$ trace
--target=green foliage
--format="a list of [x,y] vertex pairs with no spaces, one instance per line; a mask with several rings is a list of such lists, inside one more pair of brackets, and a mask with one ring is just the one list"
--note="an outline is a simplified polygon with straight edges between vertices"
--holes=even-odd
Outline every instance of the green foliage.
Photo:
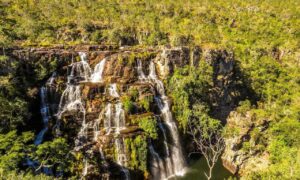
[[145,96],[139,99],[139,105],[147,111],[147,112],[150,111],[150,106],[153,102],[153,96]]
[[1,156],[0,157],[0,171],[10,171],[18,169],[22,162],[24,163],[26,157],[30,156],[31,151],[32,153],[33,146],[28,144],[32,142],[34,135],[33,133],[29,132],[23,132],[23,133],[19,135],[16,131],[10,131],[9,133],[5,134],[0,134],[0,152]]
[[131,156],[130,163],[130,167],[134,169],[138,169],[143,171],[146,172],[147,168],[147,151],[148,153],[147,145],[145,137],[139,135],[133,139],[129,139],[129,138],[125,140],[126,148],[128,152],[131,152],[130,158]]
[[200,132],[203,139],[207,139],[211,137],[213,133],[214,134],[220,134],[222,129],[222,127],[220,121],[216,119],[211,118],[208,114],[208,108],[201,104],[194,104],[192,108],[192,116],[190,122],[192,122],[191,127],[189,128],[196,127],[200,129]]
[[50,180],[54,178],[41,174],[39,175],[33,175],[29,173],[18,173],[14,171],[9,171],[11,172],[5,171],[1,171],[0,169],[0,179],[3,180],[22,180],[20,179],[25,180]]
[[152,118],[154,117],[148,116],[147,117],[143,117],[138,120],[138,124],[140,128],[144,130],[148,136],[154,139],[156,139],[158,137],[157,132],[157,123],[156,119]]
[[191,110],[193,105],[200,102],[204,103],[207,102],[207,95],[212,83],[212,69],[206,62],[201,62],[198,68],[187,66],[181,69],[177,69],[173,75],[168,82],[167,89],[172,90],[169,93],[173,100],[174,104],[172,107],[172,109],[175,114],[176,119],[179,121],[180,126],[184,129],[186,129],[189,120],[193,113]]
[[2,133],[10,131],[15,129],[21,125],[24,125],[24,118],[28,116],[29,114],[28,110],[27,109],[27,103],[22,100],[17,98],[13,100],[9,100],[0,95],[0,121],[1,126],[0,127],[0,133]]
[[38,146],[36,151],[33,157],[32,158],[40,163],[45,167],[52,168],[57,172],[61,172],[68,173],[70,172],[70,167],[71,163],[74,159],[73,155],[71,153],[70,155],[70,150],[69,146],[67,142],[64,138],[57,138],[52,141],[49,141],[42,144]]
[[131,111],[132,113],[135,107],[133,102],[129,96],[123,96],[121,100],[124,107],[124,110],[128,113],[129,113],[130,115]]
[[138,89],[135,88],[131,88],[128,93],[129,93],[129,96],[135,101],[136,101],[139,95],[139,93]]

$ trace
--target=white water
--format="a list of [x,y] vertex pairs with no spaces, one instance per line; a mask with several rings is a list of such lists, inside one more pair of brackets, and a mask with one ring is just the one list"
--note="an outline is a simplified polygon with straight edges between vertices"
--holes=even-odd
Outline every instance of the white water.
[[[168,98],[165,94],[165,91],[163,83],[157,77],[154,64],[151,60],[149,68],[149,74],[147,78],[145,76],[143,72],[142,67],[141,61],[138,60],[138,71],[139,79],[143,81],[147,81],[153,83],[158,93],[158,95],[155,99],[160,109],[162,117],[163,117],[166,124],[171,134],[172,144],[168,149],[169,149],[170,153],[165,159],[166,164],[167,168],[167,178],[173,177],[176,176],[182,176],[185,174],[186,162],[183,155],[182,150],[181,144],[180,143],[178,130],[176,125],[173,119],[171,111],[168,102]],[[155,179],[160,179],[160,177],[155,177]],[[155,175],[155,171],[151,174]],[[162,130],[164,134],[164,132],[166,131]]]
[[130,174],[128,170],[128,169],[125,168],[127,162],[127,158],[125,152],[124,140],[119,138],[116,138],[115,141],[115,145],[117,153],[117,163],[121,166],[121,170],[124,174],[126,180],[129,180],[130,178]]
[[119,134],[121,129],[125,128],[125,115],[124,111],[122,107],[122,103],[118,102],[120,103],[115,104],[115,112],[116,110],[114,120],[114,125],[116,129],[116,133]]
[[113,112],[112,111],[112,104],[110,103],[108,103],[105,108],[105,112],[104,125],[105,131],[106,129],[106,134],[110,134],[111,130],[111,126],[112,122],[111,124]]
[[170,151],[169,153],[169,149],[167,141],[166,131],[162,123],[160,122],[159,121],[158,125],[163,134],[164,139],[164,143],[166,152],[166,156],[169,157]]
[[53,72],[50,78],[48,79],[47,84],[47,85],[52,86],[56,77],[56,72]]
[[89,164],[88,166],[88,161],[85,157],[83,160],[84,166],[82,174],[82,176],[86,176],[88,172],[88,168]]
[[91,82],[95,83],[98,82],[102,82],[102,76],[105,65],[106,59],[103,59],[102,61],[95,66],[93,74],[91,76]]
[[125,113],[121,103],[120,102],[118,103],[113,105],[110,103],[107,104],[104,110],[104,118],[102,111],[99,118],[103,117],[104,126],[105,131],[106,129],[106,134],[109,135],[113,129],[115,130],[115,134],[120,134],[120,130],[124,129],[125,127]]
[[66,89],[62,93],[59,105],[57,116],[60,118],[63,113],[67,111],[76,111],[85,112],[85,109],[83,103],[82,103],[80,86],[78,85],[67,84],[67,85]]
[[115,97],[119,97],[119,95],[117,91],[117,87],[116,83],[112,83],[114,84],[110,84],[108,89],[109,91],[110,96]]
[[83,81],[89,81],[89,79],[91,75],[92,71],[87,61],[87,57],[86,53],[82,52],[79,52],[79,53],[81,60],[81,61],[73,63],[72,64],[71,72],[69,76],[72,78],[75,77],[83,79]]
[[38,145],[42,143],[45,134],[48,130],[48,124],[50,116],[49,106],[48,103],[47,96],[47,92],[48,92],[46,87],[42,87],[40,90],[40,97],[41,101],[40,112],[42,116],[43,124],[43,128],[38,134],[34,142],[35,145]]
[[149,143],[148,144],[150,153],[153,159],[152,158],[153,162],[152,165],[151,170],[153,177],[153,179],[165,179],[167,176],[166,171],[167,173],[167,171],[164,165],[164,161],[155,150],[151,142]]
[[138,78],[141,80],[145,80],[146,78],[146,77],[143,71],[142,64],[141,60],[139,58],[137,61],[137,66]]

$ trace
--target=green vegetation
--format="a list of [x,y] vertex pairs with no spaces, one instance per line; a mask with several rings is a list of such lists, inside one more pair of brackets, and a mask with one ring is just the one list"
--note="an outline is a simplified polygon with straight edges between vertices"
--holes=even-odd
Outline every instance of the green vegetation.
[[[300,70],[299,66],[300,42],[300,1],[261,0],[247,1],[243,0],[163,1],[148,1],[126,0],[121,2],[114,0],[108,2],[103,0],[91,1],[59,0],[53,1],[39,0],[1,0],[0,5],[0,44],[1,48],[0,65],[0,174],[2,179],[14,179],[32,177],[24,172],[31,171],[22,165],[25,158],[35,154],[35,158],[42,161],[44,153],[53,155],[50,149],[57,153],[56,159],[48,159],[45,163],[49,165],[54,165],[52,161],[60,159],[65,160],[67,149],[61,147],[70,144],[64,140],[58,139],[48,142],[35,149],[33,145],[33,120],[32,107],[36,102],[37,88],[58,66],[59,59],[55,58],[32,61],[30,56],[22,55],[22,60],[18,61],[5,55],[7,48],[15,45],[24,46],[38,45],[43,46],[50,46],[56,44],[86,44],[101,43],[127,45],[153,46],[158,45],[174,45],[199,46],[205,49],[225,49],[234,53],[236,62],[245,79],[246,85],[255,92],[256,99],[248,99],[240,103],[235,111],[241,114],[250,114],[255,125],[260,125],[264,122],[268,123],[267,129],[263,131],[256,127],[250,132],[251,139],[241,146],[245,152],[256,150],[260,153],[265,152],[269,155],[270,165],[266,169],[247,175],[252,179],[295,179],[300,178],[300,143],[299,139],[300,127]],[[212,77],[213,71],[210,65],[201,59],[199,67],[186,67],[176,70],[174,74],[168,81],[167,90],[173,101],[172,110],[182,130],[186,131],[189,120],[204,116],[212,119],[212,109],[208,95],[214,86]],[[138,136],[129,147],[137,156],[132,157],[132,167],[146,170],[146,144],[143,137]],[[122,100],[126,112],[130,113],[134,111],[134,103],[136,99],[136,91]],[[153,121],[142,120],[139,125],[151,136],[155,138]],[[58,170],[63,168],[69,173],[67,160],[56,166]],[[151,101],[141,100],[141,105],[145,110],[149,110]],[[232,129],[226,136],[231,137],[239,133],[239,129]],[[132,65],[136,57],[130,57],[128,61]],[[53,147],[62,149],[54,151]],[[198,107],[205,107],[198,111]],[[39,176],[35,178],[45,178]]]
[[133,102],[129,96],[123,96],[121,100],[124,107],[124,110],[128,113],[129,113],[130,115],[131,111],[132,113],[135,107]]
[[127,151],[131,153],[130,156],[131,157],[130,162],[130,167],[133,169],[138,169],[145,172],[147,171],[147,143],[145,137],[139,135],[133,139],[126,138],[125,143]]
[[157,132],[157,123],[156,119],[155,119],[151,116],[145,116],[147,117],[143,117],[139,119],[138,118],[138,123],[139,127],[145,131],[148,136],[154,139],[156,139],[158,137]]

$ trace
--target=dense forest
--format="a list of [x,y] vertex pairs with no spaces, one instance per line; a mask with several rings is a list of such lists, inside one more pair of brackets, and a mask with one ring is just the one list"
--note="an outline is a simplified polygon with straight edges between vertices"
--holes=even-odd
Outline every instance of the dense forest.
[[[172,101],[172,112],[183,140],[189,140],[191,126],[199,126],[203,134],[212,132],[220,134],[225,141],[243,133],[245,127],[249,127],[239,148],[241,154],[249,157],[264,157],[268,162],[261,168],[246,169],[244,173],[239,173],[230,178],[259,179],[300,179],[300,1],[296,0],[281,1],[277,0],[224,0],[152,1],[128,0],[120,1],[86,0],[0,0],[0,94],[0,179],[52,179],[53,174],[59,178],[80,178],[83,169],[82,154],[73,153],[69,135],[56,136],[49,132],[43,143],[36,146],[33,140],[41,128],[40,111],[35,107],[40,105],[38,95],[39,89],[53,73],[65,65],[56,57],[33,61],[29,58],[10,58],[12,49],[37,47],[48,48],[63,46],[65,48],[84,45],[102,45],[127,48],[133,51],[166,47],[186,47],[192,49],[198,48],[212,52],[221,52],[235,61],[233,74],[216,74],[214,64],[210,65],[205,61],[200,61],[197,67],[189,64],[175,69],[173,73],[163,80],[168,95]],[[134,170],[138,169],[145,178],[149,177],[147,167],[145,151],[147,147],[147,138],[157,139],[156,121],[147,116],[139,120],[136,124],[146,135],[139,135],[132,139],[126,139],[124,143],[136,154],[137,158],[131,161],[127,166]],[[128,91],[127,95],[121,97],[125,112],[133,117],[136,112],[151,112],[154,100],[137,98],[138,91]],[[227,81],[226,77],[233,78],[232,82],[241,92],[236,99],[218,99],[223,87],[217,83]],[[137,59],[153,58],[153,52],[149,53],[139,53],[133,57],[120,57],[129,64]],[[220,101],[234,101],[233,105],[224,113],[219,108]],[[235,118],[245,123],[241,125],[230,124]],[[41,173],[41,168],[52,169],[52,173]],[[34,169],[29,163],[37,163]]]

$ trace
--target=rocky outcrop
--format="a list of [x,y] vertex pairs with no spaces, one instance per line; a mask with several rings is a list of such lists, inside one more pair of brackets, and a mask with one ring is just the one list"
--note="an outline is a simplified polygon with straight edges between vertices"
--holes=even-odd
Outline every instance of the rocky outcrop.
[[258,138],[262,132],[266,130],[268,125],[268,121],[264,120],[259,122],[254,119],[256,119],[255,115],[248,112],[244,114],[233,111],[230,115],[227,121],[227,126],[229,133],[225,140],[226,147],[222,156],[224,166],[234,174],[243,175],[263,169],[267,167],[269,162],[268,158],[268,154],[263,150],[264,148],[263,144],[260,143]]

